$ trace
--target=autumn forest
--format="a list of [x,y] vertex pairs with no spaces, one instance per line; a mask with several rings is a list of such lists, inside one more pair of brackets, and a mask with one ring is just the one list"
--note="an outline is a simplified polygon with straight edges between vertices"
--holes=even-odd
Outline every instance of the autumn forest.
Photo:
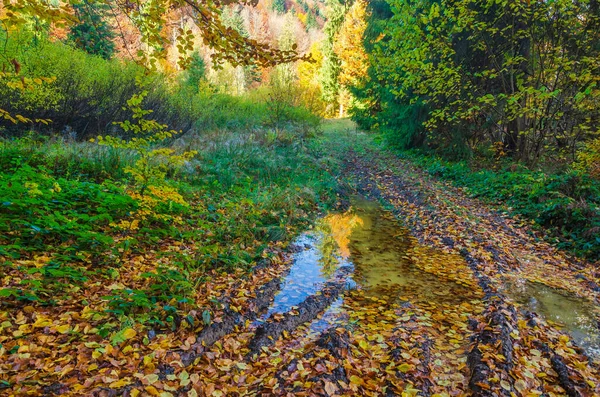
[[0,0],[0,396],[180,397],[213,396],[600,397],[600,1],[593,0]]

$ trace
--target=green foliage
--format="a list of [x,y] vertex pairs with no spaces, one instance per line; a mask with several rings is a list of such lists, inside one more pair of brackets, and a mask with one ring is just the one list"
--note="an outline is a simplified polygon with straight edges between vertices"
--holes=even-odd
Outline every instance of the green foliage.
[[273,0],[272,3],[272,7],[271,5],[272,10],[280,14],[285,14],[286,12],[286,0]]
[[205,83],[207,70],[206,65],[204,59],[199,52],[194,52],[190,57],[190,62],[188,67],[185,73],[184,84],[189,87],[194,93],[198,93],[200,90],[201,83]]
[[117,149],[134,152],[140,156],[131,167],[126,168],[126,172],[132,176],[137,189],[142,197],[150,186],[158,187],[164,185],[164,181],[169,168],[180,167],[197,153],[193,151],[176,154],[174,150],[169,148],[157,148],[156,146],[171,138],[177,133],[173,130],[169,130],[167,126],[147,117],[153,110],[142,109],[142,103],[148,92],[143,90],[140,94],[136,94],[126,102],[132,113],[133,122],[129,120],[115,123],[126,133],[130,133],[134,135],[133,139],[126,140],[118,137],[108,136],[98,136],[98,144]]
[[467,187],[473,196],[505,205],[514,213],[534,221],[553,237],[558,239],[558,246],[594,260],[600,259],[600,238],[598,232],[600,228],[600,183],[584,173],[577,171],[570,171],[554,174],[533,171],[507,163],[503,168],[495,171],[487,169],[474,170],[465,162],[451,162],[435,157],[424,156],[416,153],[405,152],[403,153],[434,176],[452,181],[459,186]]
[[35,134],[30,134],[25,137],[12,140],[0,141],[0,169],[9,170],[16,164],[27,164],[35,168],[44,167],[52,175],[69,179],[82,179],[99,183],[107,179],[120,180],[125,178],[124,168],[133,163],[136,159],[134,154],[106,148],[100,148],[94,144],[76,144],[68,139],[62,138],[46,139]]
[[[572,162],[580,142],[589,139],[597,129],[600,74],[597,68],[600,14],[596,3],[564,1],[525,3],[517,1],[483,3],[471,0],[433,2],[429,0],[388,0],[393,16],[383,21],[383,29],[371,49],[371,67],[370,80],[375,82],[370,96],[380,104],[378,112],[399,104],[421,103],[427,106],[427,116],[424,121],[431,143],[440,150],[449,152],[474,150],[481,142],[502,142],[508,154],[535,165],[544,155]],[[390,118],[382,114],[383,124]],[[382,20],[372,22],[377,26]]]
[[426,139],[426,132],[422,123],[426,119],[427,109],[423,104],[417,103],[413,104],[403,103],[398,103],[392,100],[386,104],[379,115],[380,119],[386,120],[383,126],[380,127],[384,133],[390,145],[397,148],[406,149],[424,146]]
[[[217,92],[206,82],[202,82],[202,62],[198,55],[192,57],[192,67],[179,84],[171,82],[164,76],[154,73],[145,76],[145,88],[140,88],[136,83],[136,76],[143,72],[141,68],[129,62],[108,61],[62,44],[44,41],[30,47],[19,56],[23,61],[22,74],[32,79],[38,76],[55,76],[52,81],[29,90],[15,90],[0,86],[0,108],[7,109],[13,114],[21,114],[34,119],[41,115],[53,121],[47,126],[41,123],[35,126],[43,132],[60,131],[66,138],[87,139],[99,135],[112,135],[120,131],[112,121],[127,119],[132,114],[127,108],[127,101],[134,95],[140,96],[145,90],[142,106],[153,111],[153,118],[161,124],[167,124],[176,130],[189,131],[204,131],[218,129],[247,129],[258,128],[268,123],[269,116],[262,92],[252,92],[236,97]],[[18,125],[8,121],[5,133],[17,135],[30,126]],[[303,124],[303,118],[297,118],[289,122]],[[298,116],[303,111],[297,110],[291,116]],[[16,43],[10,42],[15,47],[10,51],[17,51]]]
[[[185,307],[192,301],[193,291],[197,286],[190,279],[190,273],[184,269],[170,268],[160,265],[155,271],[143,273],[139,276],[152,281],[147,289],[123,289],[115,290],[113,295],[105,297],[108,303],[108,312],[119,317],[126,316],[135,316],[138,322],[160,325],[173,324],[179,320],[177,310]],[[193,325],[193,318],[189,316],[188,321]]]
[[312,29],[314,29],[318,27],[318,25],[316,17],[313,11],[312,10],[308,10],[307,13],[306,26],[306,30],[308,31]]
[[593,139],[586,143],[584,147],[579,151],[577,161],[575,167],[579,169],[589,173],[594,177],[600,181],[600,138],[596,137],[598,138]]
[[320,72],[321,76],[320,80],[322,88],[323,101],[327,104],[327,110],[328,114],[332,115],[336,112],[339,99],[339,93],[340,89],[339,84],[338,77],[340,73],[340,61],[334,50],[334,42],[337,34],[342,25],[347,7],[345,2],[335,0],[331,0],[328,5],[328,20],[324,28],[325,36],[322,46],[323,60],[322,67]]
[[137,207],[134,201],[124,193],[123,189],[109,182],[99,184],[54,177],[43,166],[33,167],[17,160],[6,169],[11,174],[2,174],[0,181],[0,190],[2,201],[0,212],[2,243],[0,254],[16,258],[29,252],[43,251],[51,247],[59,247],[58,254],[70,254],[75,255],[80,251],[101,252],[110,246],[112,239],[108,233],[111,224],[120,219],[126,218],[129,212]]
[[[8,110],[12,113],[21,114],[33,119],[42,116],[51,120],[51,124],[47,126],[40,124],[38,128],[59,131],[72,131],[79,137],[89,137],[100,131],[111,131],[113,119],[125,118],[127,113],[121,109],[128,98],[138,90],[135,84],[135,77],[140,68],[130,63],[123,63],[116,61],[107,61],[97,56],[92,56],[83,51],[58,43],[43,41],[25,48],[19,47],[17,42],[9,41],[9,56],[17,57],[22,61],[21,75],[33,79],[43,76],[53,76],[53,82],[25,90],[11,90],[5,86],[0,86],[0,107]],[[7,124],[9,131],[32,127]],[[156,82],[156,91],[161,90],[160,83]]]
[[114,53],[115,47],[113,40],[115,35],[106,19],[105,14],[109,8],[108,5],[88,0],[84,0],[80,3],[72,5],[77,21],[70,29],[69,40],[73,42],[75,46],[91,54],[98,55],[105,59],[110,59]]

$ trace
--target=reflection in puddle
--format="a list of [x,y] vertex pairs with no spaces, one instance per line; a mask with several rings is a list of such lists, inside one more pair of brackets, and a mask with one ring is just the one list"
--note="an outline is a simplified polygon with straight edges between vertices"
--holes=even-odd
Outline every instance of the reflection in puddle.
[[557,290],[539,283],[535,283],[524,280],[511,283],[507,281],[504,293],[516,302],[522,305],[530,311],[535,313],[548,320],[561,324],[564,331],[568,332],[576,343],[580,346],[591,356],[600,358],[600,331],[598,325],[598,312],[593,304],[582,299],[562,294]]
[[340,257],[333,254],[324,255],[320,248],[324,246],[324,239],[317,233],[305,233],[295,241],[295,245],[299,247],[300,251],[294,254],[294,262],[289,272],[281,284],[281,289],[274,299],[273,303],[266,314],[263,318],[264,319],[275,313],[284,313],[292,309],[307,298],[320,290],[322,286],[328,279],[341,265],[350,265]]
[[[314,229],[303,234],[294,243],[300,250],[294,254],[292,267],[282,283],[280,292],[276,296],[272,305],[261,320],[263,321],[274,313],[283,313],[292,309],[311,295],[317,293],[332,274],[341,266],[351,266],[354,272],[348,282],[348,289],[361,288],[367,296],[388,297],[392,301],[399,299],[408,299],[412,302],[425,301],[437,304],[456,304],[474,298],[472,290],[450,281],[441,279],[418,268],[412,263],[414,257],[413,242],[408,231],[400,226],[393,216],[383,210],[377,203],[364,200],[354,200],[352,209],[344,213],[332,213],[319,220]],[[343,312],[343,299],[339,299],[311,329],[319,332]],[[443,260],[444,253],[435,253],[441,255]]]
[[[336,270],[342,266],[350,266],[353,270],[347,288],[359,288],[366,297],[382,298],[388,302],[407,301],[425,307],[455,307],[477,301],[482,295],[463,259],[459,256],[419,245],[406,229],[400,226],[391,214],[383,210],[378,203],[362,200],[354,200],[352,209],[344,213],[332,213],[318,221],[314,229],[303,234],[294,243],[300,248],[293,258],[293,264],[270,308],[260,321],[264,321],[273,314],[288,312],[311,295],[316,294]],[[564,328],[589,354],[600,357],[600,334],[593,305],[584,301],[563,295],[552,289],[539,284],[524,282],[517,285],[510,285],[505,292],[509,297],[547,319],[564,324]],[[349,319],[348,306],[344,296],[336,300],[321,317],[310,325],[308,331],[317,334],[332,326],[347,326]]]
[[355,210],[363,221],[362,227],[355,229],[350,238],[351,259],[355,266],[354,280],[364,289],[371,294],[377,296],[388,296],[392,298],[409,298],[411,302],[430,302],[438,304],[456,304],[475,298],[472,290],[446,279],[442,279],[433,274],[425,272],[415,266],[415,260],[424,261],[420,258],[415,257],[416,252],[435,254],[439,261],[450,261],[455,259],[442,252],[430,250],[418,251],[413,249],[415,243],[408,230],[399,226],[397,221],[389,214],[383,211],[376,203],[361,201]]

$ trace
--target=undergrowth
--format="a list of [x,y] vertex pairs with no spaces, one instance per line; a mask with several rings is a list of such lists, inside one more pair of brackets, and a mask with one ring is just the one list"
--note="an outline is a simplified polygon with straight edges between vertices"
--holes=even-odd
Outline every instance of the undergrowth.
[[536,226],[542,227],[549,238],[560,248],[568,250],[577,255],[596,261],[600,259],[600,182],[583,172],[576,170],[568,170],[552,173],[531,170],[511,163],[501,164],[495,169],[484,168],[476,170],[465,161],[455,162],[413,151],[399,151],[398,154],[427,171],[431,175],[451,181],[457,186],[466,187],[472,196],[507,206],[510,212],[533,221]]
[[199,153],[176,170],[167,170],[165,183],[181,194],[187,205],[172,200],[163,201],[146,216],[136,219],[141,203],[131,191],[131,178],[126,172],[139,158],[130,151],[55,138],[47,139],[30,137],[0,140],[0,269],[5,276],[0,281],[0,304],[54,306],[79,304],[88,306],[106,326],[101,332],[107,335],[119,322],[131,318],[141,323],[172,327],[205,321],[208,315],[193,300],[198,287],[216,274],[250,269],[260,260],[269,256],[274,246],[284,244],[301,228],[306,227],[318,212],[333,203],[334,178],[315,164],[318,145],[314,140],[298,136],[301,132],[291,129],[272,137],[267,131],[248,134],[220,131],[209,134],[182,137],[171,143],[176,152],[193,149]]

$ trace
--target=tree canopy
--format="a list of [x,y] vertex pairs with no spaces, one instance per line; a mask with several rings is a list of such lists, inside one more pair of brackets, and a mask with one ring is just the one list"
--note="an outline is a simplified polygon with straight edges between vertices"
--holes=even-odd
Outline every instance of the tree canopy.
[[[580,2],[564,1],[541,2],[495,1],[483,3],[472,0],[447,1],[413,0],[386,0],[392,12],[379,36],[375,38],[370,56],[371,70],[370,77],[377,85],[379,107],[384,110],[401,106],[406,119],[413,118],[415,112],[405,111],[413,106],[421,116],[421,124],[427,130],[430,144],[456,152],[468,153],[484,141],[499,143],[504,152],[534,164],[544,152],[573,159],[580,142],[591,138],[598,130],[600,91],[598,84],[600,77],[600,18],[598,2],[594,0]],[[384,116],[377,121],[384,125],[395,122],[392,118]]]

